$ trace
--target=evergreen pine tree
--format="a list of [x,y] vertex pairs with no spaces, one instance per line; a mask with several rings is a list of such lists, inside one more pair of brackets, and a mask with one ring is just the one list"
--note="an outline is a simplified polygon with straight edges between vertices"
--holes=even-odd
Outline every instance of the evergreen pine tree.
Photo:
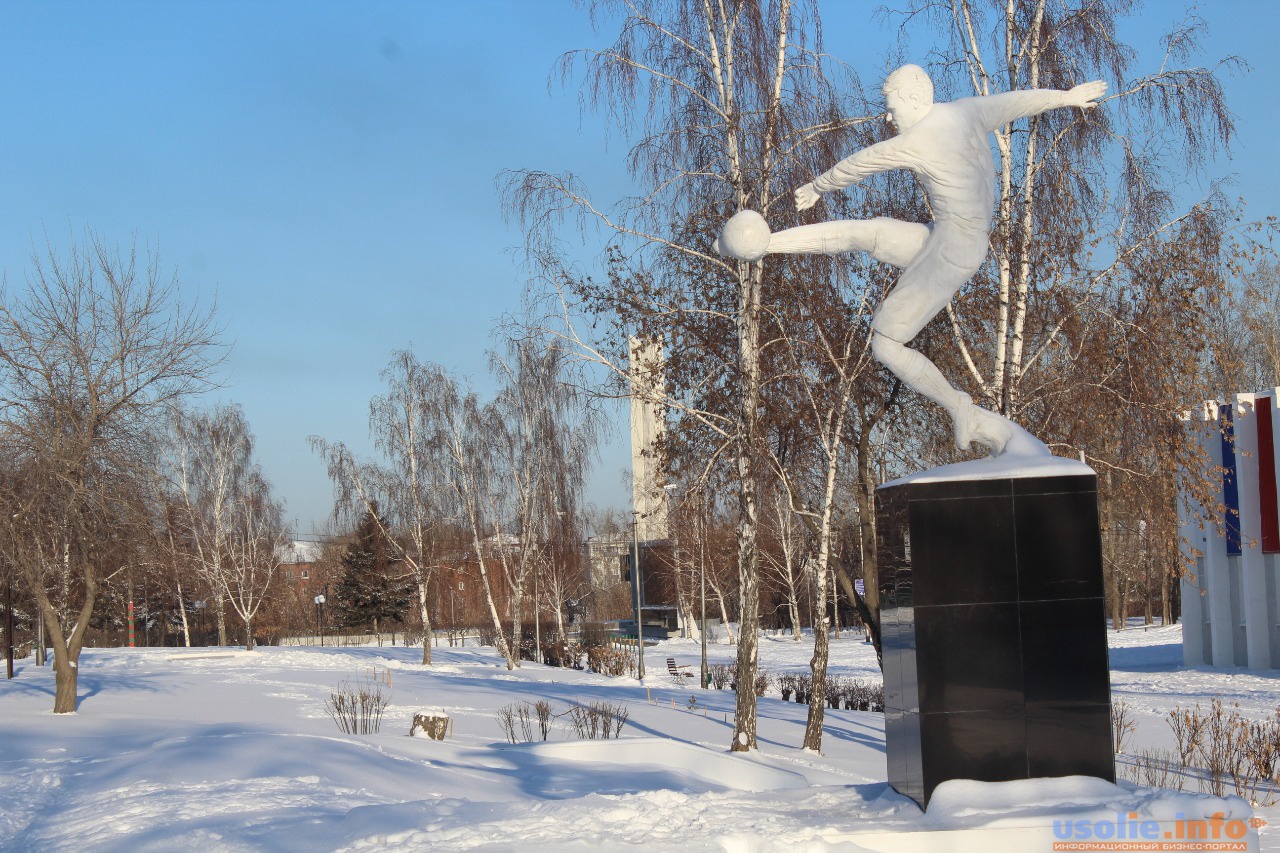
[[409,608],[413,591],[413,577],[400,569],[404,557],[398,546],[386,536],[384,523],[374,505],[362,518],[342,556],[343,576],[338,585],[334,603],[337,618],[344,627],[372,627],[374,634],[378,633],[380,620],[400,620]]

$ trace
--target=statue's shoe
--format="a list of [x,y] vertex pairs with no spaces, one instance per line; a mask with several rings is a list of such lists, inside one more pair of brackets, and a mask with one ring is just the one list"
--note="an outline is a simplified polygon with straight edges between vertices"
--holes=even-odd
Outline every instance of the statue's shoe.
[[1052,456],[1047,447],[1024,429],[1005,417],[976,405],[966,397],[955,416],[955,436],[957,447],[961,450],[968,450],[974,441],[986,447],[991,458],[1005,455],[1022,456]]
[[1044,456],[1051,457],[1052,454],[1046,445],[1023,428],[1015,423],[1004,418],[1011,429],[1012,433],[1003,450],[1001,455],[1010,456]]

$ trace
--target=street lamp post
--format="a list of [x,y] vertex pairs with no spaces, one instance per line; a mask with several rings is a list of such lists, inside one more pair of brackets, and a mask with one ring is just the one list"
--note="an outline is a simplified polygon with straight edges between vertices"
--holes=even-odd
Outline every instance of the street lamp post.
[[454,638],[457,631],[455,599],[455,590],[451,577],[449,586],[450,604],[450,646],[454,646]]
[[707,690],[709,679],[707,651],[706,594],[706,562],[704,558],[701,562],[700,581],[701,637],[701,666],[700,675],[702,688]]
[[643,681],[645,675],[643,630],[642,623],[642,581],[640,551],[638,535],[638,517],[633,517],[633,566],[634,578],[637,646],[637,679]]
[[6,612],[5,627],[5,636],[6,678],[11,680],[14,676],[14,628],[12,594],[12,577],[10,573],[6,578],[5,608]]
[[128,630],[128,647],[131,648],[135,647],[135,603],[133,599],[133,590],[131,577],[128,582],[127,622]]
[[205,610],[208,603],[204,600],[194,600],[191,606],[197,611],[199,619],[199,626],[198,635],[201,645],[205,645]]
[[540,627],[540,618],[538,588],[538,576],[540,572],[535,564],[534,577],[534,600],[535,622],[535,639],[534,662],[540,662],[541,652]]
[[324,594],[320,594],[315,596],[313,600],[316,606],[317,620],[317,626],[321,647],[324,647],[323,621],[322,616],[323,610],[323,606],[326,600]]

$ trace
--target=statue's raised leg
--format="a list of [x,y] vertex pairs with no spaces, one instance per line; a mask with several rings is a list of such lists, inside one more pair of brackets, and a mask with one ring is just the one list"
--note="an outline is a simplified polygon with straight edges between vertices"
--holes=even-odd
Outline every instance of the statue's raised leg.
[[930,233],[930,226],[880,217],[864,220],[840,220],[801,226],[771,233],[763,217],[753,211],[741,211],[728,221],[715,243],[716,251],[725,256],[755,262],[766,254],[837,254],[866,252],[878,261],[900,268],[905,268],[919,252]]
[[900,268],[906,267],[919,252],[930,232],[929,226],[905,222],[883,217],[864,220],[840,220],[790,228],[773,234],[768,245],[768,253],[805,254],[837,254],[866,252],[876,260]]
[[952,418],[957,446],[965,451],[975,442],[985,446],[993,457],[1005,452],[1049,455],[1046,447],[1005,417],[974,404],[968,395],[954,388],[928,358],[905,345],[946,305],[957,290],[973,274],[986,252],[984,243],[971,259],[968,243],[946,229],[936,233],[931,226],[880,217],[864,220],[842,220],[806,225],[771,233],[763,217],[753,211],[741,211],[729,220],[715,243],[715,250],[725,256],[755,262],[767,254],[831,254],[866,252],[877,260],[905,270],[902,277],[877,310],[872,322],[872,350],[875,357],[913,390],[944,408]]
[[911,388],[944,408],[952,418],[957,447],[965,451],[975,442],[986,447],[992,456],[999,456],[1007,450],[1020,454],[1048,454],[1048,450],[1005,417],[974,404],[969,396],[952,386],[929,358],[905,345],[917,336],[926,324],[944,310],[956,292],[980,268],[986,253],[986,244],[976,245],[969,234],[944,224],[935,226],[920,249],[905,267],[897,283],[881,302],[872,319],[872,350],[876,358]]
[[966,450],[976,441],[987,448],[993,457],[1002,453],[1012,436],[1011,422],[997,414],[975,405],[968,395],[954,388],[926,356],[874,330],[871,343],[874,356],[913,390],[944,408],[952,418],[956,444],[959,449]]

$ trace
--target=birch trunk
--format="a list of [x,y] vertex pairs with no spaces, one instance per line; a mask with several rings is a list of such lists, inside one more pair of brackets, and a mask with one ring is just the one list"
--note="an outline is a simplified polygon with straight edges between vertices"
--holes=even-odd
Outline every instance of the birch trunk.
[[191,648],[191,639],[188,619],[186,611],[181,581],[177,580],[177,594],[179,609],[181,616],[181,621],[185,647]]
[[806,724],[803,748],[817,752],[821,751],[826,699],[825,692],[829,652],[828,620],[826,614],[828,595],[828,579],[832,572],[830,565],[833,548],[835,503],[846,412],[852,389],[851,377],[846,376],[845,388],[838,407],[830,421],[831,427],[824,443],[827,452],[824,489],[822,499],[815,570],[816,590],[814,596],[818,611],[815,615],[814,629],[815,647],[811,663],[812,693]]
[[737,460],[740,516],[738,534],[740,590],[741,596],[737,669],[738,690],[736,695],[734,733],[730,751],[756,750],[757,700],[754,687],[757,667],[759,620],[759,577],[757,548],[758,514],[756,487],[757,422],[760,400],[760,353],[759,349],[761,294],[763,267],[753,263],[745,275],[740,275],[742,290],[738,316],[741,408],[740,413],[742,432]]
[[228,638],[225,608],[225,598],[223,593],[219,590],[215,590],[214,595],[218,633],[218,646],[225,646],[229,645]]
[[506,639],[501,620],[493,593],[487,565],[481,553],[482,547],[478,537],[474,537],[473,545],[478,556],[478,565],[485,596],[486,605],[495,633],[498,650],[505,660],[508,670],[514,669],[516,664],[513,658],[511,648]]

